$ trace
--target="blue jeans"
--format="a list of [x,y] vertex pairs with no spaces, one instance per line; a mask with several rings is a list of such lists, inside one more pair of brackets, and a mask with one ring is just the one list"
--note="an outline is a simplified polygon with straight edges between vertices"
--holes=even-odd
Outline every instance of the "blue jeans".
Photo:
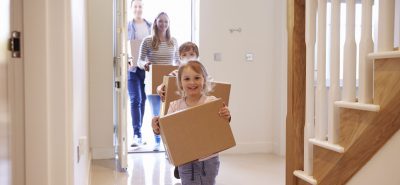
[[146,95],[145,92],[145,86],[144,82],[145,76],[145,71],[138,68],[137,67],[136,72],[134,72],[128,71],[128,90],[130,99],[132,123],[134,133],[138,138],[142,138],[141,130],[145,108]]
[[[151,109],[152,109],[152,113],[153,117],[155,116],[159,116],[160,114],[161,103],[161,99],[159,95],[148,95],[147,97],[149,101]],[[160,137],[159,135],[155,135],[155,140],[158,145],[160,142]]]

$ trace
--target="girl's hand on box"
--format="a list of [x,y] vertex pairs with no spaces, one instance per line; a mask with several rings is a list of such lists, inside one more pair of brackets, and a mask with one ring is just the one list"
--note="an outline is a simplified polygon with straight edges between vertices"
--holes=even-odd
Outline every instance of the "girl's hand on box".
[[230,122],[231,118],[230,112],[228,108],[224,102],[223,104],[224,106],[220,109],[219,113],[220,117],[221,117],[226,120]]
[[169,72],[169,76],[174,76],[174,77],[178,76],[178,70],[176,70],[172,71],[170,74]]
[[160,134],[159,118],[159,116],[155,116],[154,118],[153,116],[152,123],[152,128],[154,133],[158,135]]

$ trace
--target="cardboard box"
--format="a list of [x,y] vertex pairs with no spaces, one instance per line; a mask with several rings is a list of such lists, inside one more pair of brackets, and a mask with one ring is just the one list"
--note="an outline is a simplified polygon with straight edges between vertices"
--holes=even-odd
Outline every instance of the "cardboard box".
[[[178,89],[176,82],[176,77],[170,76],[164,76],[164,78],[163,83],[167,86],[165,87],[166,89],[165,100],[162,105],[160,115],[164,115],[168,112],[169,105],[171,102],[181,98],[177,93]],[[213,87],[214,85],[213,91],[209,94],[218,98],[221,98],[226,105],[229,105],[229,98],[230,94],[231,84],[219,82],[212,82]]]
[[173,165],[177,166],[199,159],[203,158],[230,148],[236,145],[230,125],[227,121],[220,117],[218,113],[223,104],[221,99],[217,99],[217,100],[168,115],[160,118],[160,123],[161,135],[167,151],[170,161]]
[[178,66],[168,65],[152,64],[151,66],[150,64],[151,80],[151,93],[153,94],[157,94],[157,86],[159,86],[163,81],[163,77],[166,76],[178,68]]

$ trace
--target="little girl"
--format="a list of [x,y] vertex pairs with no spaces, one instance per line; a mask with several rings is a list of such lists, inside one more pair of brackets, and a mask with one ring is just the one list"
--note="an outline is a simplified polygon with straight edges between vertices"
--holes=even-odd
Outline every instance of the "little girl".
[[[171,103],[167,114],[169,114],[195,106],[200,105],[214,100],[217,98],[213,96],[206,96],[211,89],[209,78],[205,68],[199,61],[191,60],[186,63],[181,65],[178,70],[177,82],[178,88],[182,96],[182,98]],[[183,185],[199,184],[204,185],[215,185],[215,180],[218,173],[220,163],[218,153],[207,157],[197,160],[178,166],[179,170],[179,174]],[[224,119],[230,121],[231,117],[228,107],[225,104],[219,111],[219,115]],[[159,121],[159,117],[154,117],[152,121],[152,127],[155,134],[160,134]]]

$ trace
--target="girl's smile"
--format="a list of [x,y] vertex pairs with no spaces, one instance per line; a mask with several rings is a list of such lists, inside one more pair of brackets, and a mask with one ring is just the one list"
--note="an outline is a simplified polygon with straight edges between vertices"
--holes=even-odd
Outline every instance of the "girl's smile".
[[185,93],[188,97],[194,97],[202,95],[204,84],[204,79],[203,75],[200,74],[195,71],[190,67],[188,67],[184,69],[182,73],[182,79],[181,81],[183,89]]

